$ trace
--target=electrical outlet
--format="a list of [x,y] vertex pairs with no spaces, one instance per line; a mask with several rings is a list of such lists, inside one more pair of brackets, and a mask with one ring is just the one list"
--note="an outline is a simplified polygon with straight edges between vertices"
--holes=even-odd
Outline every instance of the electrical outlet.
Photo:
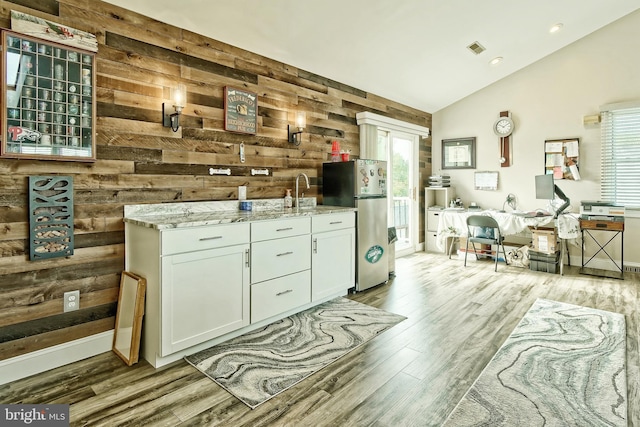
[[74,311],[79,309],[80,301],[80,297],[79,290],[74,291],[66,292],[64,294],[64,312]]

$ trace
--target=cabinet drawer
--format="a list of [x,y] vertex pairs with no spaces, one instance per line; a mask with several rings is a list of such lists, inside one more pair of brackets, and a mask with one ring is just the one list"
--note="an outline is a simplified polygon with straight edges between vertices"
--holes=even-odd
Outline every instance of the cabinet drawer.
[[208,249],[223,247],[239,244],[250,243],[250,228],[249,223],[233,224],[215,225],[167,230],[161,232],[161,255],[166,255]]
[[599,220],[585,220],[579,219],[580,229],[597,230],[622,231],[624,231],[624,222],[613,221]]
[[311,281],[310,270],[306,270],[301,272],[268,281],[251,286],[251,323],[255,323],[268,318],[293,309],[311,301]]
[[427,211],[427,230],[432,231],[437,231],[439,222],[440,216],[442,213],[442,211]]
[[437,239],[437,233],[435,232],[427,232],[426,237],[426,250],[429,252],[443,253],[446,252],[442,249],[438,248],[436,243]]
[[308,269],[310,268],[311,260],[311,239],[310,235],[304,235],[287,238],[261,242],[252,243],[251,248],[251,283],[256,283]]
[[351,228],[355,227],[355,212],[347,212],[345,213],[328,214],[316,215],[311,218],[312,222],[312,232],[314,233],[330,231],[338,229]]
[[295,236],[303,234],[309,234],[311,227],[309,217],[301,217],[297,218],[290,218],[271,221],[260,221],[251,223],[251,238],[252,242]]

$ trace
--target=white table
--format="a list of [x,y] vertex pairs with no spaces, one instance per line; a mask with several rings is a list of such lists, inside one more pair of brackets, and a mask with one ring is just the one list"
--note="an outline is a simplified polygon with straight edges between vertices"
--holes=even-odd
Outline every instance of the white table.
[[[563,260],[566,243],[564,242],[570,241],[577,242],[580,238],[579,215],[568,213],[560,215],[555,221],[552,216],[532,217],[528,217],[521,215],[517,215],[510,212],[502,212],[494,210],[489,210],[479,211],[475,210],[469,211],[467,210],[463,211],[455,209],[444,209],[439,217],[436,244],[438,248],[444,249],[446,237],[466,237],[468,234],[466,222],[467,217],[474,215],[484,215],[493,217],[497,221],[501,234],[505,236],[517,234],[531,227],[538,227],[547,225],[557,227],[559,238],[563,241],[561,245],[562,253],[561,258]],[[561,263],[561,275],[562,273],[562,261]]]

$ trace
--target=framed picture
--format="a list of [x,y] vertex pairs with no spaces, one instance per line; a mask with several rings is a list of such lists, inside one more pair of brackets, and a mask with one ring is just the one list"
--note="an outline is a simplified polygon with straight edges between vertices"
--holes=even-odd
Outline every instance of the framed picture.
[[257,124],[257,95],[258,94],[226,86],[225,88],[224,99],[225,121],[225,130],[233,132],[252,134],[256,134]]
[[121,276],[121,280],[117,308],[114,336],[112,350],[129,366],[138,362],[139,355],[142,323],[145,307],[146,279],[129,272],[124,271]]
[[498,187],[498,172],[494,171],[483,171],[481,172],[475,172],[474,177],[474,189],[478,190],[497,191]]
[[475,169],[476,165],[476,152],[475,148],[476,142],[476,137],[471,137],[467,138],[449,139],[442,140],[442,169]]

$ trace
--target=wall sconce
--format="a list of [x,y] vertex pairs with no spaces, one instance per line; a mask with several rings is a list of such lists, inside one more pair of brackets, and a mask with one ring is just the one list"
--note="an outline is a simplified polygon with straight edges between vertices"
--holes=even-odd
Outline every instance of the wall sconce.
[[171,90],[171,97],[173,101],[173,106],[176,112],[171,114],[165,113],[165,103],[162,104],[163,122],[163,127],[171,127],[173,132],[177,132],[179,128],[179,117],[184,106],[186,99],[186,88],[184,84],[179,84]]
[[295,126],[297,129],[297,131],[292,131],[292,126],[288,124],[288,141],[296,146],[301,144],[301,135],[306,125],[306,116],[305,112],[297,112],[296,115]]

